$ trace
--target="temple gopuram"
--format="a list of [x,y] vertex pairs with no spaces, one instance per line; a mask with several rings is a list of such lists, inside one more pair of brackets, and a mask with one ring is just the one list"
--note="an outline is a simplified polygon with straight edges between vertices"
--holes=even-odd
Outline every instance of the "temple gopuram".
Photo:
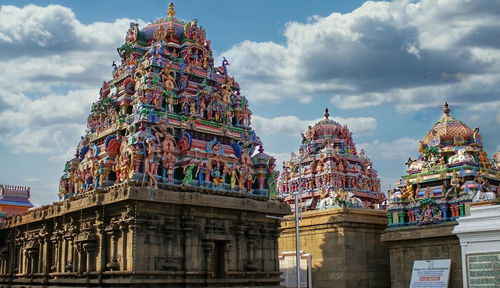
[[283,163],[283,172],[278,183],[279,195],[287,201],[293,209],[294,195],[299,192],[300,201],[299,205],[303,211],[339,207],[372,208],[386,200],[384,194],[380,192],[380,181],[377,175],[377,171],[372,167],[372,163],[362,150],[358,154],[350,131],[346,125],[342,125],[330,119],[327,108],[323,119],[313,126],[309,126],[306,132],[302,136],[302,143],[299,148],[298,154],[292,152],[290,160]]
[[228,60],[224,59],[222,66],[215,66],[211,48],[204,29],[194,20],[186,22],[175,17],[174,7],[171,3],[167,17],[158,19],[142,29],[135,23],[131,23],[123,45],[117,49],[122,63],[113,63],[112,81],[104,81],[96,102],[92,105],[85,133],[77,146],[75,157],[66,163],[59,187],[60,201],[6,219],[0,233],[0,287],[221,287],[243,287],[254,286],[279,287],[278,247],[279,221],[265,216],[274,215],[276,219],[290,213],[289,205],[276,198],[277,173],[274,159],[265,153],[261,142],[251,127],[251,112],[237,82],[227,73]]
[[431,129],[420,143],[419,148],[419,155],[417,159],[409,158],[406,164],[408,168],[407,174],[402,177],[398,188],[389,191],[391,203],[388,208],[389,227],[438,223],[457,219],[462,216],[469,215],[470,206],[477,202],[489,202],[496,203],[500,176],[500,154],[496,153],[491,161],[483,148],[483,142],[478,128],[471,129],[464,123],[450,115],[450,109],[445,102],[442,117]]

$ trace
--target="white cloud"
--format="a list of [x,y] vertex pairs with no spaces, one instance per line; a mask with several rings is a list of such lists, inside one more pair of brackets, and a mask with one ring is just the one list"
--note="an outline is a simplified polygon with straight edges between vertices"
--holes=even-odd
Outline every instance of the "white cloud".
[[310,102],[315,97],[329,97],[336,106],[345,109],[393,104],[399,112],[435,107],[445,99],[453,103],[475,103],[478,96],[483,103],[497,102],[500,79],[500,42],[496,36],[500,26],[500,6],[497,2],[441,0],[397,1],[390,2],[366,2],[353,12],[345,14],[333,13],[326,17],[313,16],[308,23],[291,22],[286,25],[284,35],[286,39],[285,43],[243,41],[222,54],[231,62],[230,71],[240,81],[245,93],[252,101],[273,102],[295,99],[301,102]]
[[[98,91],[103,80],[111,79],[111,63],[120,59],[115,49],[123,44],[125,34],[129,27],[130,19],[118,19],[111,23],[97,22],[88,25],[80,23],[71,9],[56,4],[43,7],[28,5],[22,8],[4,5],[0,7],[0,68],[0,130],[3,136],[0,140],[0,144],[9,148],[12,153],[40,153],[49,154],[52,161],[60,161],[60,152],[73,150],[84,130],[91,103],[98,99]],[[144,25],[143,20],[134,21]],[[67,152],[64,156],[71,155]]]
[[49,184],[33,185],[31,188],[31,197],[30,199],[32,203],[36,206],[49,204],[58,200],[57,195],[58,187],[58,183],[47,183]]
[[364,149],[369,157],[376,159],[391,159],[400,160],[404,161],[410,155],[418,153],[418,140],[405,137],[388,142],[377,139],[370,143],[362,143],[357,145],[359,149]]
[[47,154],[53,155],[58,154],[62,151],[67,151],[71,147],[76,147],[81,135],[83,134],[85,126],[84,124],[55,124],[42,128],[40,127],[26,128],[8,133],[0,140],[1,145],[9,146],[11,153],[24,153]]
[[[283,116],[271,118],[262,117],[255,114],[252,118],[252,125],[258,134],[273,135],[280,135],[299,136],[301,132],[305,132],[308,126],[313,125],[323,119],[303,120],[295,116]],[[340,123],[341,124],[346,124],[350,130],[356,135],[369,135],[376,129],[377,123],[375,118],[369,117],[351,117],[347,118],[337,117],[331,117],[331,119]]]
[[273,152],[265,151],[265,152],[276,159],[275,163],[276,167],[277,170],[282,171],[283,161],[289,161],[290,159],[290,153]]

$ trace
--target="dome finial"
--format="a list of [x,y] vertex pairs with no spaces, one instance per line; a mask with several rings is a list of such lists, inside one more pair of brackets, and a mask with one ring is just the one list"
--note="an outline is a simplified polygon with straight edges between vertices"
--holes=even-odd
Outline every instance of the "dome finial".
[[325,108],[325,112],[324,115],[326,119],[327,121],[329,117],[329,115],[328,108]]
[[449,116],[450,110],[448,106],[448,104],[446,101],[443,106],[443,113],[447,116]]
[[167,13],[170,18],[173,18],[175,15],[174,5],[172,1],[169,6],[169,9]]

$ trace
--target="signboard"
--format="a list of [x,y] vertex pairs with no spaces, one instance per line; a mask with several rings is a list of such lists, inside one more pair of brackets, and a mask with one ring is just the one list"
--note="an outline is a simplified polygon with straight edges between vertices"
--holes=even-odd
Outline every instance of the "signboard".
[[[281,276],[283,280],[280,284],[285,287],[297,287],[296,272],[296,255],[295,251],[291,251],[287,252],[284,252],[279,255],[279,262],[280,270],[283,274]],[[312,288],[311,267],[311,254],[304,254],[303,251],[300,251],[300,288]]]
[[471,254],[466,254],[468,288],[500,287],[500,252],[495,252],[491,253]]
[[438,259],[434,260],[418,260],[414,261],[412,275],[410,284],[410,288],[444,288],[448,287],[450,273],[451,259]]

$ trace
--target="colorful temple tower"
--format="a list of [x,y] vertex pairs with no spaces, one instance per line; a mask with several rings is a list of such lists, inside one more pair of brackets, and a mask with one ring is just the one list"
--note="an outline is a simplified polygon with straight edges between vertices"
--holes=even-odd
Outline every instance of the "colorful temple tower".
[[299,192],[302,210],[312,210],[343,206],[362,208],[372,207],[385,201],[385,196],[380,191],[380,181],[377,176],[377,171],[372,167],[372,163],[362,150],[358,154],[352,138],[352,134],[346,125],[342,125],[330,119],[327,108],[323,119],[313,126],[309,126],[306,132],[302,136],[302,143],[299,148],[298,154],[292,152],[290,160],[283,163],[283,173],[279,181],[279,195],[291,204],[294,200],[294,193]]
[[[267,196],[268,181],[275,188],[274,158],[260,153],[254,158],[250,157],[261,143],[251,127],[251,114],[246,97],[240,94],[239,84],[227,72],[228,61],[224,58],[221,66],[215,66],[211,48],[204,29],[194,20],[186,22],[174,17],[175,13],[172,7],[167,18],[161,18],[140,30],[137,24],[132,23],[123,44],[118,50],[122,60],[120,65],[113,64],[113,79],[103,83],[98,100],[93,104],[88,120],[86,133],[76,149],[76,157],[68,162],[60,183],[60,197],[64,199],[97,188],[101,188],[131,180],[141,181],[154,188],[160,184],[193,186],[236,191]],[[275,196],[275,189],[269,192]]]
[[30,202],[30,187],[17,186],[11,185],[0,185],[0,218],[13,215],[24,212],[35,206]]
[[390,199],[390,204],[388,208],[389,226],[398,226],[435,223],[454,219],[469,214],[469,208],[472,202],[496,202],[500,177],[499,153],[495,154],[493,161],[489,160],[483,148],[482,138],[479,132],[479,128],[471,129],[464,123],[450,115],[450,109],[445,102],[442,117],[431,129],[420,143],[419,148],[420,154],[416,160],[409,158],[406,164],[408,168],[407,174],[402,177],[398,188],[389,191]]
[[[227,59],[218,67],[214,66],[211,48],[204,29],[194,20],[186,22],[176,18],[172,3],[166,18],[161,18],[141,29],[135,23],[131,24],[124,43],[118,50],[122,60],[119,65],[114,64],[113,79],[103,83],[98,99],[92,106],[85,133],[77,147],[75,158],[67,162],[64,175],[60,179],[59,194],[61,201],[6,218],[0,231],[0,281],[4,287],[251,287],[257,286],[278,287],[281,281],[278,260],[279,218],[291,213],[288,205],[275,197],[278,173],[274,169],[275,159],[264,153],[261,143],[251,127],[251,112],[237,82],[227,74]],[[271,219],[266,215],[274,215],[278,219]],[[256,147],[260,151],[252,156]]]

